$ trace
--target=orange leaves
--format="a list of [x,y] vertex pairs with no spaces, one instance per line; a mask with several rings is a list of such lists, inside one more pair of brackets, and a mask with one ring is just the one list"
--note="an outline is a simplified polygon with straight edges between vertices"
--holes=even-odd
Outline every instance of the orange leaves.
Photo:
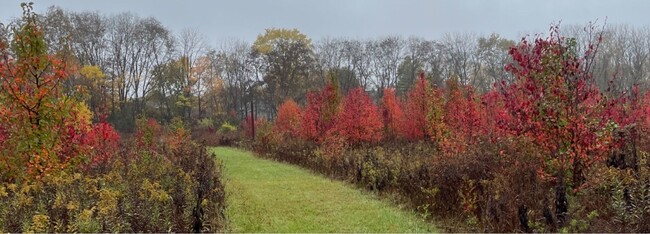
[[429,130],[427,122],[427,116],[431,111],[431,104],[433,104],[430,99],[431,95],[431,88],[422,74],[414,86],[409,92],[407,101],[404,109],[404,113],[408,118],[404,123],[402,130],[404,136],[410,140],[420,140],[425,139],[425,136]]
[[67,65],[66,61],[62,61],[53,55],[47,54],[47,47],[41,27],[34,14],[25,14],[23,20],[14,32],[14,40],[9,48],[4,44],[0,45],[0,115],[0,128],[2,132],[2,145],[0,153],[9,157],[8,163],[0,165],[1,175],[0,180],[12,180],[40,178],[55,170],[61,170],[75,165],[80,157],[84,157],[92,153],[86,141],[87,133],[92,130],[91,125],[91,114],[87,107],[77,100],[62,93],[60,85],[66,80],[71,69]]
[[382,133],[383,123],[380,116],[378,108],[372,101],[362,88],[358,88],[351,90],[345,99],[343,111],[337,120],[335,130],[339,132],[342,137],[352,144],[358,144],[364,142],[374,143],[379,142],[382,138]]
[[287,99],[278,109],[278,114],[275,122],[274,131],[280,134],[285,135],[291,137],[298,137],[300,133],[300,125],[302,117],[302,112],[300,108],[296,102],[291,99]]
[[395,89],[391,88],[389,89],[385,89],[381,104],[381,110],[385,128],[385,136],[388,138],[397,138],[402,135],[401,129],[404,121],[404,114],[402,110],[402,105],[396,95]]

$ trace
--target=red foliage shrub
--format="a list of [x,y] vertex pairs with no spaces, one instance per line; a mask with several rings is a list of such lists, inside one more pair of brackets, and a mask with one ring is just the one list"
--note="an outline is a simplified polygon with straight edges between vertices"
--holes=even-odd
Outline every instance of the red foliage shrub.
[[5,106],[0,106],[0,149],[2,149],[2,145],[9,137],[9,131],[8,127],[10,127],[10,125],[8,125],[9,121],[9,109]]
[[364,142],[376,143],[382,139],[382,132],[383,124],[377,107],[362,88],[357,88],[350,91],[350,92],[345,99],[343,111],[337,120],[335,130],[352,145]]
[[[585,182],[585,172],[595,163],[607,157],[611,144],[611,120],[602,117],[606,106],[589,70],[588,60],[592,59],[597,47],[589,45],[583,56],[578,54],[575,41],[559,36],[559,27],[553,27],[547,39],[538,38],[531,44],[524,38],[519,45],[510,49],[509,53],[514,61],[505,67],[516,79],[512,84],[505,85],[502,91],[506,108],[512,117],[506,128],[516,136],[528,139],[542,151],[538,160],[543,167],[539,174],[540,178],[555,182],[555,215],[559,226],[563,226],[567,218],[569,203],[567,196],[567,186],[577,189]],[[527,219],[522,219],[522,226],[528,225]]]
[[447,101],[444,107],[444,123],[449,133],[439,141],[443,150],[446,154],[457,154],[463,152],[467,146],[476,143],[477,138],[486,134],[486,116],[483,108],[480,107],[472,87],[462,87],[456,82],[452,80],[448,82],[448,96]]
[[290,99],[284,102],[278,109],[278,113],[277,117],[275,121],[274,130],[277,133],[291,137],[298,137],[300,133],[300,126],[302,118],[302,112],[300,108],[296,102]]
[[381,108],[382,115],[385,128],[385,137],[393,139],[403,136],[400,134],[402,133],[401,129],[404,121],[404,114],[402,110],[402,105],[397,96],[394,88],[389,88],[384,90],[384,96],[382,97]]
[[622,95],[621,97],[608,100],[606,111],[604,111],[604,117],[612,120],[622,128],[637,124],[639,130],[646,128],[649,119],[650,107],[650,92],[645,93],[645,95],[639,93],[638,87],[636,84],[628,95]]
[[307,104],[303,111],[301,129],[302,127],[301,135],[303,139],[317,142],[321,142],[324,136],[334,125],[336,119],[341,111],[341,101],[338,86],[333,84],[329,84],[320,92],[312,92],[307,95]]
[[320,117],[322,101],[322,97],[316,93],[312,92],[307,94],[307,104],[304,109],[302,117],[301,126],[301,135],[303,139],[308,140],[317,141],[317,140],[321,133],[320,128]]
[[427,116],[431,110],[430,106],[431,98],[430,94],[431,90],[426,79],[421,75],[414,86],[409,92],[407,101],[405,105],[404,112],[408,119],[404,121],[402,132],[405,137],[410,140],[424,140],[428,129],[427,121],[428,117]]
[[634,85],[628,94],[625,94],[620,97],[609,99],[606,104],[607,105],[603,114],[603,119],[609,119],[616,124],[614,129],[612,142],[611,146],[613,150],[607,161],[607,165],[623,169],[628,168],[632,168],[635,172],[639,172],[639,155],[640,151],[646,151],[650,150],[650,139],[646,137],[650,131],[650,93],[646,93],[645,95],[639,94],[638,86]]
[[[266,148],[266,155],[308,167],[335,177],[345,178],[374,190],[395,191],[411,201],[420,209],[445,217],[456,216],[469,219],[473,231],[571,232],[601,229],[590,226],[595,219],[605,220],[603,226],[630,227],[647,220],[647,177],[650,124],[650,94],[640,95],[636,86],[625,97],[616,98],[600,93],[589,70],[597,45],[586,45],[584,54],[580,54],[575,40],[560,36],[555,26],[547,38],[538,38],[532,43],[524,39],[509,51],[512,62],[505,67],[515,80],[496,84],[490,92],[476,94],[472,87],[460,85],[451,78],[444,90],[430,86],[422,73],[409,93],[404,106],[400,105],[393,89],[384,90],[380,116],[370,99],[361,89],[352,90],[345,99],[342,112],[338,115],[335,86],[329,86],[323,91],[309,94],[302,118],[301,135],[304,139],[294,142],[279,142]],[[622,164],[601,163],[603,158],[614,154],[623,155]],[[365,147],[359,143],[380,141],[382,132],[385,140],[380,147]],[[632,230],[646,230],[647,225],[638,225]],[[620,226],[622,219],[637,220]],[[401,136],[412,142],[397,141]],[[331,127],[332,119],[336,119],[335,128]]]
[[85,135],[84,142],[86,145],[90,146],[92,152],[90,155],[89,162],[88,164],[89,168],[95,168],[103,165],[110,160],[112,156],[117,154],[119,151],[119,144],[120,136],[111,125],[104,121],[102,121],[99,123],[93,124],[92,129]]
[[484,116],[485,125],[484,127],[484,131],[487,135],[489,139],[493,142],[501,138],[509,135],[506,126],[511,120],[511,116],[508,112],[505,106],[502,95],[496,90],[491,91],[481,95],[481,112]]
[[[74,157],[90,154],[90,147],[85,144],[85,135],[91,130],[90,119],[90,113],[71,111],[70,116],[66,118],[63,124],[63,128],[59,131],[64,131],[61,135],[61,149],[57,154],[59,161],[65,165]],[[84,110],[87,110],[84,105]]]

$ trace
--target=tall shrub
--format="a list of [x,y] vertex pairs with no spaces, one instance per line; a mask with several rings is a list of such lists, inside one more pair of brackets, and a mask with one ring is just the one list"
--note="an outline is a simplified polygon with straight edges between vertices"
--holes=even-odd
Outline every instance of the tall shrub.
[[402,136],[401,129],[404,123],[404,114],[402,109],[402,105],[396,95],[395,89],[389,88],[384,90],[384,95],[381,102],[381,111],[383,119],[384,129],[385,129],[384,134],[386,138],[394,139]]
[[274,127],[274,131],[279,134],[284,135],[291,137],[298,137],[300,132],[302,113],[301,109],[296,102],[291,99],[288,99],[280,105],[275,123]]
[[350,91],[350,93],[346,96],[343,107],[343,110],[336,122],[336,131],[351,144],[357,144],[365,142],[372,143],[376,143],[382,139],[382,133],[383,123],[380,116],[378,108],[362,88],[357,88]]

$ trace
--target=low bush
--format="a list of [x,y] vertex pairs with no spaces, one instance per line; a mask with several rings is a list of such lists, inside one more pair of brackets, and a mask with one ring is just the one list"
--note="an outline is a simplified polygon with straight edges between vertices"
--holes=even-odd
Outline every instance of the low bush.
[[591,220],[586,220],[578,219],[576,225],[583,223],[590,228],[582,229],[589,231],[618,232],[638,232],[645,233],[650,232],[650,154],[647,152],[642,152],[638,154],[639,164],[638,171],[631,168],[623,168],[625,169],[602,165],[597,166],[589,175],[587,181],[577,192],[578,205],[574,209],[578,217],[585,217],[590,214],[596,214]]
[[[23,184],[7,183],[0,184],[0,231],[17,232],[197,232],[201,231],[212,232],[222,231],[225,223],[223,186],[220,179],[220,166],[216,164],[213,156],[207,153],[205,146],[194,143],[186,135],[176,144],[149,139],[150,133],[157,131],[165,132],[165,129],[150,121],[141,121],[147,128],[142,130],[137,139],[125,139],[120,146],[121,150],[113,152],[111,156],[102,161],[93,160],[90,165],[101,162],[101,167],[93,167],[83,170],[62,170],[44,177],[40,180],[33,180]],[[179,135],[156,135],[156,139],[171,140]]]
[[[449,231],[498,232],[579,232],[600,231],[623,232],[647,230],[650,189],[650,169],[647,152],[640,155],[640,169],[638,173],[629,168],[623,170],[601,164],[591,172],[585,185],[577,189],[567,188],[568,212],[562,213],[562,204],[558,204],[557,180],[543,173],[543,165],[539,161],[541,151],[533,144],[524,138],[507,138],[494,142],[488,139],[477,139],[477,143],[458,155],[448,156],[441,154],[437,146],[430,142],[387,142],[381,146],[375,145],[363,145],[344,149],[336,158],[323,155],[321,147],[310,141],[289,138],[279,141],[255,142],[255,148],[261,156],[298,165],[333,178],[346,180],[363,188],[393,197],[408,204],[413,209],[437,219],[451,219],[462,224],[445,227]],[[566,222],[560,224],[562,217]]]
[[191,136],[193,140],[202,144],[210,146],[233,146],[237,144],[241,139],[242,133],[238,131],[237,127],[227,122],[223,122],[223,124],[216,130],[209,128],[205,128],[200,126],[195,128],[191,130]]

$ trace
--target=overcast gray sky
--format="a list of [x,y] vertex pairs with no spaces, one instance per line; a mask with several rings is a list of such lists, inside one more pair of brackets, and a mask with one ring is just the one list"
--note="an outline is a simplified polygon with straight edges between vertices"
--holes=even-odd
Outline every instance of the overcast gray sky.
[[[526,34],[544,33],[548,31],[549,24],[561,20],[563,25],[574,24],[583,24],[597,19],[602,23],[607,16],[607,24],[627,24],[633,26],[643,26],[650,25],[650,1],[634,0],[617,1],[611,0],[548,0],[544,1],[492,0],[344,0],[238,0],[226,1],[206,0],[202,1],[122,0],[34,0],[36,12],[44,13],[49,6],[56,5],[68,10],[79,11],[98,11],[108,15],[128,11],[134,12],[142,17],[153,16],[173,31],[178,32],[185,28],[196,28],[213,44],[228,39],[239,39],[251,42],[266,28],[276,27],[283,28],[297,28],[311,38],[317,40],[324,37],[375,38],[388,35],[418,36],[430,39],[438,39],[446,32],[474,32],[480,35],[487,35],[494,32],[508,38],[517,40]],[[11,18],[21,16],[20,0],[1,0],[0,5],[0,20],[5,23]]]

